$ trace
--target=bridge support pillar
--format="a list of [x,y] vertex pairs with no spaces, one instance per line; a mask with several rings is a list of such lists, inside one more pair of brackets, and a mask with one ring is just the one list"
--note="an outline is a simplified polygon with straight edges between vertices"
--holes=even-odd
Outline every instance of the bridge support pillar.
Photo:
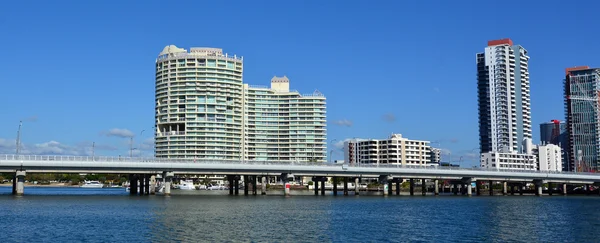
[[388,195],[393,195],[393,187],[394,183],[393,180],[389,180],[388,183]]
[[284,195],[286,196],[290,195],[290,192],[291,186],[289,182],[290,181],[294,178],[292,174],[282,173],[281,175],[281,179],[284,185]]
[[393,179],[395,180],[395,184],[396,188],[395,193],[396,191],[396,195],[400,195],[401,185],[401,183],[402,179],[398,178]]
[[541,180],[534,180],[533,182],[535,186],[536,194],[536,196],[542,196],[543,194],[543,183],[545,183]]
[[320,181],[321,183],[321,195],[325,195],[325,183],[327,179],[327,177],[321,177]]
[[140,182],[139,191],[139,195],[145,195],[147,193],[146,188],[146,174],[140,174],[139,177],[139,184]]
[[130,194],[131,195],[136,195],[138,191],[138,179],[136,174],[130,174],[129,176]]
[[164,195],[166,196],[170,196],[171,192],[171,188],[172,178],[174,177],[174,173],[172,172],[163,172]]
[[548,184],[548,195],[552,196],[553,194],[553,192],[554,184],[550,182]]
[[355,191],[355,195],[359,195],[360,188],[360,184],[359,186],[360,179],[359,178],[355,178],[354,183],[355,189],[354,187]]
[[234,175],[234,188],[235,186],[234,191],[235,195],[239,195],[239,182],[240,178],[237,174],[235,177]]
[[388,175],[380,175],[379,178],[379,183],[383,185],[384,186],[383,190],[383,194],[384,196],[388,196],[390,194],[391,188],[391,181]]
[[233,175],[227,175],[227,178],[229,186],[229,195],[233,195],[234,188],[235,186],[234,187],[234,182]]
[[150,175],[148,174],[144,174],[144,189],[145,195],[150,195]]
[[564,183],[562,185],[562,195],[565,196],[567,195],[567,185],[568,184]]
[[426,196],[427,190],[426,179],[422,179],[421,182],[421,192],[422,196]]
[[261,195],[266,195],[267,187],[266,188],[267,184],[267,180],[265,176],[260,177],[262,178],[261,185]]
[[348,182],[349,178],[348,177],[344,177],[343,194],[345,196],[349,195],[348,194]]
[[24,184],[25,180],[26,172],[22,170],[16,172],[16,194],[14,195],[20,196],[24,195]]
[[461,195],[466,195],[466,185],[464,182],[460,184],[460,189]]
[[469,183],[467,185],[466,191],[467,189],[467,196],[472,196],[472,185],[473,184]]
[[452,193],[455,195],[459,194],[458,193],[458,184],[456,182],[452,182],[452,186],[451,184],[452,189]]
[[252,182],[252,195],[257,195],[257,177],[258,176],[254,175],[251,180]]
[[319,191],[319,178],[317,177],[313,177],[312,182],[313,180],[314,194],[317,195],[318,195]]
[[503,195],[505,195],[506,197],[507,193],[507,183],[505,180],[503,183]]
[[439,195],[439,180],[435,179],[434,182],[434,195],[437,195],[435,196]]
[[16,189],[17,187],[17,182],[16,171],[14,175],[13,173],[12,186],[12,194],[15,195],[16,195],[17,191]]
[[154,175],[153,174],[150,178],[150,186],[149,191],[150,189],[150,195],[155,195],[156,191],[156,176]]
[[409,191],[411,196],[414,196],[414,179],[409,179],[409,185],[410,183],[409,188],[410,186]]
[[337,184],[338,182],[337,177],[332,177],[333,191],[333,195],[336,196],[337,196]]
[[468,177],[464,177],[461,179],[463,190],[463,195],[471,196],[472,194],[472,178]]
[[489,191],[489,195],[491,196],[495,195],[493,193],[493,182],[494,181],[490,180],[488,182]]
[[521,195],[522,197],[523,193],[523,189],[524,185],[523,183],[519,183],[518,186],[519,195]]
[[476,195],[479,196],[481,195],[481,191],[480,193],[481,187],[481,183],[480,181],[476,181]]
[[590,194],[590,185],[586,184],[585,186],[584,184],[584,192],[586,196]]
[[249,180],[247,175],[243,175],[244,184],[243,182],[244,188],[244,195],[247,196],[249,192],[248,188],[249,186]]

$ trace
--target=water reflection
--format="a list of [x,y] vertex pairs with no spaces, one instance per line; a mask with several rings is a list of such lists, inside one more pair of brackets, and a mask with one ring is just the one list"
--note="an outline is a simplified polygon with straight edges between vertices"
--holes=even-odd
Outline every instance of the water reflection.
[[[389,197],[364,195],[356,196],[315,196],[310,192],[296,192],[290,197],[276,195],[260,196],[228,196],[226,191],[216,192],[196,192],[174,191],[172,197],[154,196],[130,196],[121,191],[104,191],[105,195],[93,195],[102,192],[81,191],[77,189],[58,189],[52,193],[47,191],[36,197],[35,190],[27,190],[31,194],[24,197],[0,196],[0,218],[12,227],[2,227],[2,234],[5,239],[17,239],[24,242],[46,241],[157,242],[173,241],[194,242],[242,241],[299,242],[363,242],[368,241],[399,242],[593,242],[597,240],[600,214],[597,210],[600,203],[600,197],[538,197],[528,196],[496,197],[414,196]],[[93,193],[87,196],[76,195]]]

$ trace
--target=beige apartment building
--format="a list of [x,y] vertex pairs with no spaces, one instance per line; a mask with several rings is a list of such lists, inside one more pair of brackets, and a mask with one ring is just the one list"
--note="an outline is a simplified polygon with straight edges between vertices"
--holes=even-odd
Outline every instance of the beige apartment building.
[[258,160],[281,161],[313,161],[324,162],[326,158],[326,99],[320,92],[305,95],[289,88],[289,79],[285,77],[273,77],[270,87],[251,86],[243,83],[243,57],[225,54],[218,48],[192,48],[188,51],[172,45],[164,48],[156,61],[156,157],[161,158],[170,158],[207,160]]
[[429,141],[413,140],[404,137],[400,134],[393,134],[387,139],[353,139],[349,140],[344,143],[344,159],[345,163],[354,164],[387,164],[410,165],[427,165],[430,161],[431,152],[430,148]]

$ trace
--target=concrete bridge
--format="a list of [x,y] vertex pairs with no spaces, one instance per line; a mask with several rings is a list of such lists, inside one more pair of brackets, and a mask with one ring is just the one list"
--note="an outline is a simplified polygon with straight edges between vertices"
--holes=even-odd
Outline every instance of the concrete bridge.
[[[350,165],[302,162],[258,161],[225,161],[188,159],[188,160],[147,158],[101,157],[38,155],[0,155],[0,172],[16,173],[13,182],[13,194],[23,195],[23,184],[26,173],[109,173],[130,174],[131,194],[137,193],[138,181],[141,194],[148,194],[154,183],[149,183],[154,175],[161,175],[166,189],[165,194],[170,194],[171,178],[176,174],[216,174],[228,176],[231,194],[238,194],[240,176],[244,176],[244,183],[252,183],[252,194],[256,194],[256,182],[258,177],[262,177],[262,193],[266,192],[265,176],[280,176],[285,181],[297,176],[311,176],[315,184],[315,194],[318,194],[319,182],[321,182],[321,194],[324,194],[326,177],[343,178],[344,184],[344,195],[348,195],[347,185],[349,180],[353,179],[357,185],[361,178],[375,178],[384,185],[384,195],[392,194],[393,183],[396,183],[396,194],[399,194],[400,183],[407,178],[410,182],[410,194],[414,195],[415,180],[421,180],[422,194],[425,195],[427,190],[425,180],[433,180],[434,195],[439,194],[439,184],[441,180],[450,181],[454,193],[472,195],[472,182],[476,182],[476,193],[480,195],[480,185],[487,183],[490,195],[493,195],[492,183],[502,182],[502,194],[508,194],[508,187],[513,194],[516,186],[521,194],[524,183],[535,183],[537,195],[543,195],[543,184],[547,184],[551,195],[555,185],[562,184],[561,192],[565,195],[567,184],[583,184],[588,191],[590,185],[600,185],[600,173],[548,172],[508,170],[489,170],[478,168],[465,168],[422,166],[382,165],[373,164],[365,165]],[[334,183],[333,195],[337,194],[337,184]],[[244,194],[248,194],[248,186],[244,186]],[[355,186],[355,195],[360,187]]]

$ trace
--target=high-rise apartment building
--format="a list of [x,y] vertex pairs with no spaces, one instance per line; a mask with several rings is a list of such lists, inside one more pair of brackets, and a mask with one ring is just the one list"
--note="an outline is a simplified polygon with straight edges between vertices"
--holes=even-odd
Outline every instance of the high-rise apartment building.
[[325,97],[318,92],[302,95],[297,91],[289,89],[289,80],[286,76],[272,78],[270,88],[265,87],[244,85],[245,99],[244,111],[245,115],[244,126],[244,157],[248,160],[303,161],[315,161],[324,162],[326,158],[326,110]]
[[564,85],[565,99],[565,107],[568,137],[568,151],[569,165],[568,170],[573,171],[594,171],[598,169],[600,157],[598,155],[600,148],[600,114],[599,110],[600,90],[600,69],[586,66],[567,68]]
[[353,139],[349,140],[344,143],[344,162],[350,164],[390,164],[413,165],[427,165],[431,160],[429,141],[414,140],[403,138],[401,134],[393,134],[387,139]]
[[318,92],[308,95],[302,95],[296,91],[289,90],[289,81],[286,77],[272,79],[271,88],[252,87],[243,83],[243,58],[236,55],[228,55],[218,48],[192,48],[188,51],[171,45],[163,49],[156,61],[156,157],[161,158],[211,159],[218,160],[282,160],[315,161],[324,162],[326,157],[325,97]]
[[485,51],[476,55],[477,69],[478,97],[480,144],[481,153],[492,152],[515,153],[523,153],[523,144],[524,139],[532,139],[530,101],[530,90],[528,66],[529,57],[526,49],[519,45],[514,45],[511,39],[489,41]]

